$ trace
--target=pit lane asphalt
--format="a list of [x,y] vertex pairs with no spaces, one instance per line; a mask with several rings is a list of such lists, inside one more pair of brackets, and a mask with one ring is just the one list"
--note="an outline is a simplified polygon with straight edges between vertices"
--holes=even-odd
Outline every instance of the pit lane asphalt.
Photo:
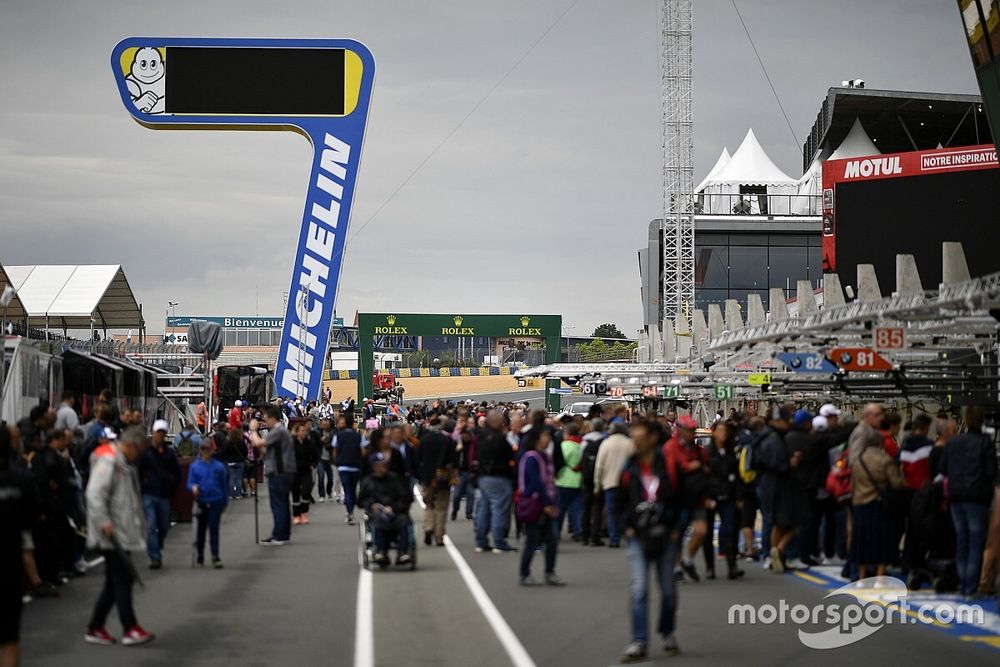
[[[163,571],[148,571],[144,554],[135,558],[148,587],[135,590],[135,605],[140,623],[157,634],[157,640],[141,647],[98,647],[83,644],[84,628],[103,578],[100,568],[64,587],[62,599],[39,599],[27,605],[22,624],[23,665],[107,665],[193,665],[262,666],[355,664],[355,622],[359,574],[356,528],[344,524],[343,507],[329,502],[312,507],[310,526],[294,527],[292,545],[271,549],[253,544],[253,501],[236,500],[224,516],[222,539],[223,570],[190,569],[191,525],[176,525],[168,538]],[[819,603],[827,591],[788,575],[778,576],[746,564],[747,576],[737,583],[723,580],[681,584],[677,635],[683,653],[674,659],[661,656],[654,644],[651,663],[697,665],[742,664],[879,665],[996,664],[996,651],[929,627],[893,624],[856,644],[830,651],[809,650],[798,641],[794,625],[737,626],[726,623],[730,604]],[[627,606],[627,572],[624,550],[581,546],[566,539],[561,542],[557,571],[569,584],[563,588],[517,586],[517,554],[475,554],[471,522],[464,520],[464,508],[456,522],[449,522],[449,536],[536,666],[614,665],[629,637]],[[488,667],[512,664],[445,548],[419,545],[417,572],[387,570],[372,573],[374,665],[446,665]],[[260,497],[261,535],[266,536],[271,524],[265,496]],[[114,610],[107,625],[112,634],[121,634]],[[540,578],[543,557],[536,553],[532,571]],[[412,512],[419,534],[420,508],[415,502]]]

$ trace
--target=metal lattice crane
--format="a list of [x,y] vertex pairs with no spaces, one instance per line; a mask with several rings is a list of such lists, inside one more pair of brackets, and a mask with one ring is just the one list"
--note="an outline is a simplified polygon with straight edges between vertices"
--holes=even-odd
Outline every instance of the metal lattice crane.
[[665,326],[679,315],[686,315],[694,305],[695,276],[693,198],[692,28],[692,0],[663,0],[661,82],[662,104],[663,214],[663,278],[662,315]]

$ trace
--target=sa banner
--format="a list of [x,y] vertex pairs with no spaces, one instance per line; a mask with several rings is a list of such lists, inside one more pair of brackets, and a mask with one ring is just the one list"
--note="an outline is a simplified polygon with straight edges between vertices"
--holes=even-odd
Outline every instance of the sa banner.
[[362,43],[347,39],[256,39],[145,37],[124,39],[112,50],[111,65],[123,105],[138,123],[156,129],[292,130],[307,137],[314,152],[274,378],[280,394],[319,397],[338,285],[375,74],[374,57]]

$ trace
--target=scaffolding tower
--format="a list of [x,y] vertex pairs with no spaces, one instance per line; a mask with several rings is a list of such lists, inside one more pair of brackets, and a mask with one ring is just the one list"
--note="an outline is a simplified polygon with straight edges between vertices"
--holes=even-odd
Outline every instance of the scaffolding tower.
[[661,47],[662,143],[663,178],[663,269],[662,320],[672,322],[679,316],[685,317],[694,305],[695,276],[693,198],[692,29],[692,0],[663,0]]

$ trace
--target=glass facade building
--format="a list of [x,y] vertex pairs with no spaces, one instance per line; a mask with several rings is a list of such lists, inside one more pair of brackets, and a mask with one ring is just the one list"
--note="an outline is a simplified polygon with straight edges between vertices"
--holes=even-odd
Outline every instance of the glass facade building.
[[822,282],[822,236],[818,233],[771,233],[751,232],[743,233],[696,231],[695,242],[696,276],[696,308],[706,309],[708,304],[715,303],[723,307],[725,299],[736,299],[745,309],[749,293],[759,293],[765,308],[769,309],[768,288],[782,288],[786,298],[794,298],[797,280],[809,280],[815,287]]

